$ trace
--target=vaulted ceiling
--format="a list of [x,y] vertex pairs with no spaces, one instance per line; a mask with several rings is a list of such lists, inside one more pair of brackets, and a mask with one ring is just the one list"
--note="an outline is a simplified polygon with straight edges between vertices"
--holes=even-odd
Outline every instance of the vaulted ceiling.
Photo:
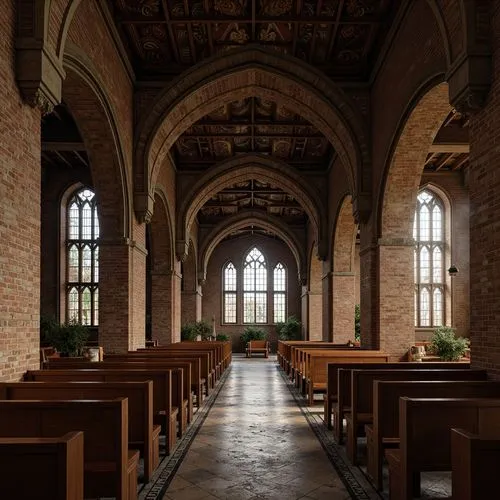
[[248,44],[262,44],[281,53],[297,57],[314,65],[333,78],[352,80],[366,80],[369,75],[400,4],[399,0],[153,0],[107,0],[136,71],[141,78],[170,77],[211,56]]
[[185,131],[174,146],[174,156],[178,170],[203,170],[219,162],[241,154],[257,153],[272,157],[305,172],[316,171],[325,171],[329,168],[334,152],[328,140],[313,126],[292,111],[272,102],[253,97],[230,103],[209,114]]

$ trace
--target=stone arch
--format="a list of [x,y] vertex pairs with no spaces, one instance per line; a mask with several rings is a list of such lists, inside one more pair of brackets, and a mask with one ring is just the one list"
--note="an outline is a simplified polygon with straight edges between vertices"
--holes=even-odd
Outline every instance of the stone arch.
[[[72,21],[75,13],[80,4],[82,0],[68,0],[61,17],[60,22],[60,29],[56,32],[58,33],[57,38],[55,42],[55,46],[56,56],[61,60],[65,51],[65,47],[67,35]],[[54,4],[58,2],[52,0]],[[52,15],[51,20],[52,22]]]
[[431,81],[422,87],[409,104],[393,143],[390,160],[386,165],[385,183],[380,194],[378,210],[380,219],[377,253],[377,287],[378,303],[377,326],[372,333],[372,344],[400,360],[415,340],[414,313],[413,254],[414,243],[412,231],[416,199],[427,154],[437,132],[451,109],[448,99],[448,87],[446,83]]
[[249,46],[212,59],[186,72],[158,96],[154,105],[139,126],[136,138],[136,173],[135,177],[136,197],[146,198],[156,182],[158,172],[175,140],[190,126],[208,113],[228,102],[254,95],[277,101],[295,111],[316,126],[329,140],[335,148],[346,170],[352,192],[359,195],[370,193],[370,146],[369,135],[362,117],[350,104],[350,99],[323,74],[314,68],[294,58],[272,52],[258,46]]
[[436,134],[451,109],[447,93],[448,87],[446,83],[436,83],[432,81],[421,87],[412,99],[401,121],[390,152],[391,157],[387,164],[383,189],[379,196],[379,237],[392,239],[396,238],[405,240],[411,239],[413,218],[415,202],[426,157]]
[[261,228],[273,231],[280,236],[292,253],[295,259],[300,278],[304,275],[305,267],[305,258],[303,254],[302,247],[298,239],[290,230],[286,224],[282,223],[278,217],[268,216],[256,211],[249,211],[237,214],[218,224],[212,230],[204,239],[204,241],[200,247],[199,260],[199,266],[202,281],[206,277],[207,265],[214,250],[221,241],[233,231],[244,228],[251,224]]
[[166,195],[161,189],[157,188],[155,192],[155,210],[150,224],[151,242],[150,250],[151,254],[151,327],[152,337],[158,340],[160,344],[168,344],[173,341],[174,333],[174,308],[177,299],[174,284],[174,274],[175,270],[172,225]]
[[75,49],[65,54],[64,65],[67,75],[63,88],[63,97],[75,119],[80,130],[89,156],[95,190],[98,195],[100,213],[102,217],[103,238],[129,238],[131,226],[129,194],[130,190],[122,143],[118,130],[117,121],[108,97],[90,61]]
[[[315,241],[311,246],[309,253],[307,289],[307,294],[302,298],[307,297],[306,309],[307,325],[307,330],[308,340],[320,341],[323,340],[323,302],[322,297],[323,293],[322,282],[322,277],[323,271],[322,262],[316,257],[317,249],[317,244]],[[303,304],[303,312],[304,310],[304,302]]]
[[331,318],[327,323],[331,333],[329,331],[329,340],[338,343],[346,343],[354,338],[354,314],[356,302],[356,287],[359,282],[359,275],[356,275],[355,262],[355,248],[357,228],[352,212],[351,206],[352,202],[351,196],[346,194],[340,203],[334,224],[332,248],[332,259],[331,294],[331,302],[327,302],[323,296],[323,303],[328,309],[323,311],[326,320],[331,313]]
[[184,291],[188,290],[192,291],[196,289],[198,281],[198,254],[194,242],[190,238],[188,247],[189,249],[186,260],[182,264],[183,270],[182,275],[184,286]]
[[354,264],[354,251],[357,228],[352,212],[352,199],[350,195],[346,195],[343,199],[338,211],[335,223],[332,250],[333,252],[332,261],[333,272],[352,272]]
[[[321,241],[325,232],[326,213],[318,193],[313,192],[303,180],[301,176],[284,163],[263,156],[250,155],[232,159],[208,170],[194,185],[184,198],[178,213],[177,230],[177,253],[180,259],[186,255],[188,238],[197,213],[210,197],[227,187],[250,179],[254,179],[275,185],[294,197],[299,202],[306,212],[314,228],[316,237]],[[321,254],[324,259],[325,253],[324,248],[320,248]]]

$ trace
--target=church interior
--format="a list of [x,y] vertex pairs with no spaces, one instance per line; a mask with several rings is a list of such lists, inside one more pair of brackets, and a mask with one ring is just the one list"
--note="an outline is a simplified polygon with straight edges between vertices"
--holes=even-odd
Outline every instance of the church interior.
[[[47,499],[120,498],[126,499],[389,498],[393,500],[448,496],[455,500],[495,498],[486,494],[500,454],[500,368],[500,240],[500,0],[4,0],[0,14],[0,350],[0,440],[0,466],[26,470],[26,447],[62,438],[81,463],[75,489],[48,493]],[[101,438],[121,428],[120,455],[109,474],[83,458],[81,428],[33,433],[28,415],[47,420],[102,420]],[[100,360],[96,363],[51,355],[49,328],[76,325]],[[468,346],[459,363],[447,364],[435,356],[415,367],[413,349],[429,345],[437,328],[451,331]],[[150,396],[148,438],[132,437],[132,409],[141,392]],[[431,443],[441,433],[447,436],[445,456],[427,458],[427,448],[409,443]],[[390,406],[396,415],[395,435],[383,434],[381,414]],[[37,464],[40,485],[70,483]],[[434,487],[419,475],[426,470],[454,472]],[[435,414],[437,422],[464,414],[443,433],[421,416]],[[291,317],[299,325],[295,337],[284,337],[278,328]],[[355,410],[357,385],[368,384],[370,397]],[[190,326],[204,325],[203,342],[185,336]],[[225,462],[227,476],[196,461]],[[266,343],[252,345],[245,334],[258,329]],[[67,381],[82,383],[80,396],[72,395]],[[239,470],[246,477],[245,487],[231,483]],[[246,449],[231,462],[229,447]],[[157,407],[161,384],[168,398]],[[101,401],[104,406],[86,405],[80,399]],[[49,384],[60,397],[49,401]],[[263,453],[276,440],[273,457]],[[244,469],[251,458],[262,466]],[[403,442],[414,426],[420,431]],[[396,386],[410,380],[411,389]]]

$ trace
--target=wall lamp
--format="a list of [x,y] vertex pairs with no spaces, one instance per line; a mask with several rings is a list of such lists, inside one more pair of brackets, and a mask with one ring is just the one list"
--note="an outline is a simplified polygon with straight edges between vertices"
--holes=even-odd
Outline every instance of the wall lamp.
[[458,269],[455,265],[452,264],[448,270],[450,277],[453,277],[457,275],[459,270]]

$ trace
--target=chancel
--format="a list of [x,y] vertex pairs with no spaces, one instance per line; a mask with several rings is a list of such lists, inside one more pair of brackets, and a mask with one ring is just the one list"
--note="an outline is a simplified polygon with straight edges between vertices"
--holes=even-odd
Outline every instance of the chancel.
[[0,12],[0,468],[0,498],[59,499],[107,498],[152,500],[198,498],[258,499],[452,497],[456,500],[500,497],[498,483],[500,392],[500,257],[498,236],[500,215],[500,0],[2,0]]

